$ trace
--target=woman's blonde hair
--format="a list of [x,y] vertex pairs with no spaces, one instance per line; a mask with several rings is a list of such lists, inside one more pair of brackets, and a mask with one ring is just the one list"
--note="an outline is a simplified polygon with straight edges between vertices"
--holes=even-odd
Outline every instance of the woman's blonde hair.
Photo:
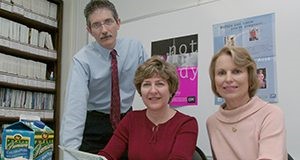
[[218,52],[212,58],[209,69],[209,73],[211,82],[211,87],[214,94],[220,97],[221,97],[219,93],[217,91],[215,81],[215,72],[216,62],[218,58],[222,55],[227,55],[231,56],[234,63],[236,65],[239,67],[246,67],[248,75],[248,82],[249,86],[248,93],[250,97],[253,97],[256,93],[257,90],[259,86],[259,82],[257,76],[257,69],[255,61],[251,58],[250,54],[245,48],[233,46],[227,46],[223,48]]

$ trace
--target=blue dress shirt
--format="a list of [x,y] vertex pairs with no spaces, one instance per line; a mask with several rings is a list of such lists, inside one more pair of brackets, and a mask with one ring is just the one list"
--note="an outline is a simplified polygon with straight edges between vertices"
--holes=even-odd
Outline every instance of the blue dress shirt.
[[[91,42],[74,55],[70,73],[68,81],[68,85],[66,93],[63,119],[61,123],[60,138],[60,144],[66,147],[78,149],[81,144],[86,119],[87,111],[94,110],[109,114],[110,112],[111,90],[111,63],[110,50],[103,48],[96,42]],[[117,51],[118,70],[121,101],[121,113],[125,113],[131,106],[133,102],[134,96],[136,90],[133,82],[136,69],[142,63],[149,57],[145,52],[141,43],[135,40],[129,39],[118,39],[114,49]]]

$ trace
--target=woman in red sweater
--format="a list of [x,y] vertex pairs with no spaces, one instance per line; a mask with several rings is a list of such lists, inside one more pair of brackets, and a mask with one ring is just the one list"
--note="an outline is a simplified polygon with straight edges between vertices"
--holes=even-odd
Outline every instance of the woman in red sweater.
[[142,99],[147,109],[129,112],[120,122],[111,139],[105,148],[98,153],[110,160],[117,160],[127,149],[128,153],[128,158],[131,160],[191,160],[195,149],[198,132],[198,125],[196,119],[194,118],[179,112],[169,106],[169,104],[178,88],[178,79],[176,69],[174,66],[166,62],[156,55],[146,61],[143,65],[139,66],[136,72],[134,81],[136,88]]

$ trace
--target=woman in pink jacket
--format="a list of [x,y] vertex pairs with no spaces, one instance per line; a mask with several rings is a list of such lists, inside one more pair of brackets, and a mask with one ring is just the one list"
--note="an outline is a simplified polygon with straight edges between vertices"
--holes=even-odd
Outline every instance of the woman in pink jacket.
[[246,49],[239,47],[223,47],[212,59],[209,70],[212,90],[217,96],[222,97],[226,102],[220,106],[217,112],[210,116],[207,120],[207,127],[214,159],[221,160],[287,160],[286,141],[286,134],[284,118],[284,114],[280,108],[261,99],[255,95],[256,91],[259,86],[256,70],[256,64]]

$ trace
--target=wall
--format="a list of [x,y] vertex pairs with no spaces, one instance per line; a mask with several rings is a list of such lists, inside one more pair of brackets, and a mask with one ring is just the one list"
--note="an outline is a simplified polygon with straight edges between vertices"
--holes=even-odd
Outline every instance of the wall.
[[[83,9],[88,1],[89,0],[63,0],[64,4],[63,17],[63,31],[62,48],[61,81],[61,100],[60,104],[61,108],[60,116],[60,120],[62,119],[64,107],[64,100],[67,81],[67,78],[69,70],[69,66],[71,62],[72,58],[73,55],[83,46],[87,43],[88,37],[85,26],[85,19],[83,13]],[[60,159],[62,159],[62,152],[60,152]]]
[[[173,11],[184,8],[188,8],[196,5],[205,1],[212,1],[210,0],[162,0],[150,0],[152,1],[130,0],[123,1],[117,0],[111,0],[112,3],[114,3],[118,11],[119,15],[123,22],[129,22],[148,17],[149,15],[153,16],[154,15],[158,15],[164,13]],[[131,6],[127,5],[130,4],[135,4]],[[138,6],[139,7],[134,7],[134,6]]]
[[[214,96],[210,88],[210,84],[208,74],[208,68],[210,59],[213,54],[213,42],[212,25],[233,20],[260,15],[268,13],[275,13],[277,68],[278,74],[277,74],[279,101],[278,105],[282,108],[286,115],[287,137],[287,144],[289,153],[296,159],[300,159],[300,153],[297,148],[300,144],[297,136],[300,135],[300,126],[298,122],[300,110],[297,99],[299,96],[298,91],[300,91],[300,75],[297,71],[297,62],[300,58],[300,55],[296,53],[300,50],[300,20],[299,22],[300,3],[296,0],[288,0],[284,1],[272,0],[221,0],[217,1],[189,0],[184,4],[180,1],[165,0],[169,3],[156,0],[151,3],[146,3],[146,1],[134,0],[130,0],[131,4],[138,4],[136,5],[128,5],[127,1],[112,0],[120,12],[120,16],[123,21],[119,34],[120,37],[133,37],[141,40],[144,45],[147,52],[150,53],[151,47],[151,41],[193,34],[198,34],[199,38],[199,44],[198,48],[199,80],[198,85],[199,105],[179,108],[180,111],[197,117],[200,130],[198,138],[198,145],[206,154],[210,155],[210,149],[207,135],[205,127],[205,122],[207,117],[217,110],[217,106],[214,105]],[[85,33],[85,27],[81,28],[83,11],[78,12],[78,5],[85,5],[78,2],[81,0],[74,0],[72,8],[66,4],[73,0],[65,0],[65,10],[67,10],[64,16],[63,55],[63,67],[62,76],[63,82],[66,78],[68,67],[72,54],[86,42],[86,37],[81,35]],[[136,110],[144,107],[138,95],[137,95],[134,104]],[[65,85],[62,85],[62,102],[64,97]],[[70,21],[68,27],[65,26],[65,21]],[[78,37],[83,37],[78,42]]]
[[61,104],[63,112],[63,106],[64,101],[65,89],[69,67],[73,55],[82,47],[86,44],[87,44],[88,39],[88,35],[86,30],[84,14],[83,13],[84,8],[88,1],[89,0],[64,0],[63,21],[63,26],[62,59],[62,80],[61,82],[62,92],[61,94],[62,96]]

